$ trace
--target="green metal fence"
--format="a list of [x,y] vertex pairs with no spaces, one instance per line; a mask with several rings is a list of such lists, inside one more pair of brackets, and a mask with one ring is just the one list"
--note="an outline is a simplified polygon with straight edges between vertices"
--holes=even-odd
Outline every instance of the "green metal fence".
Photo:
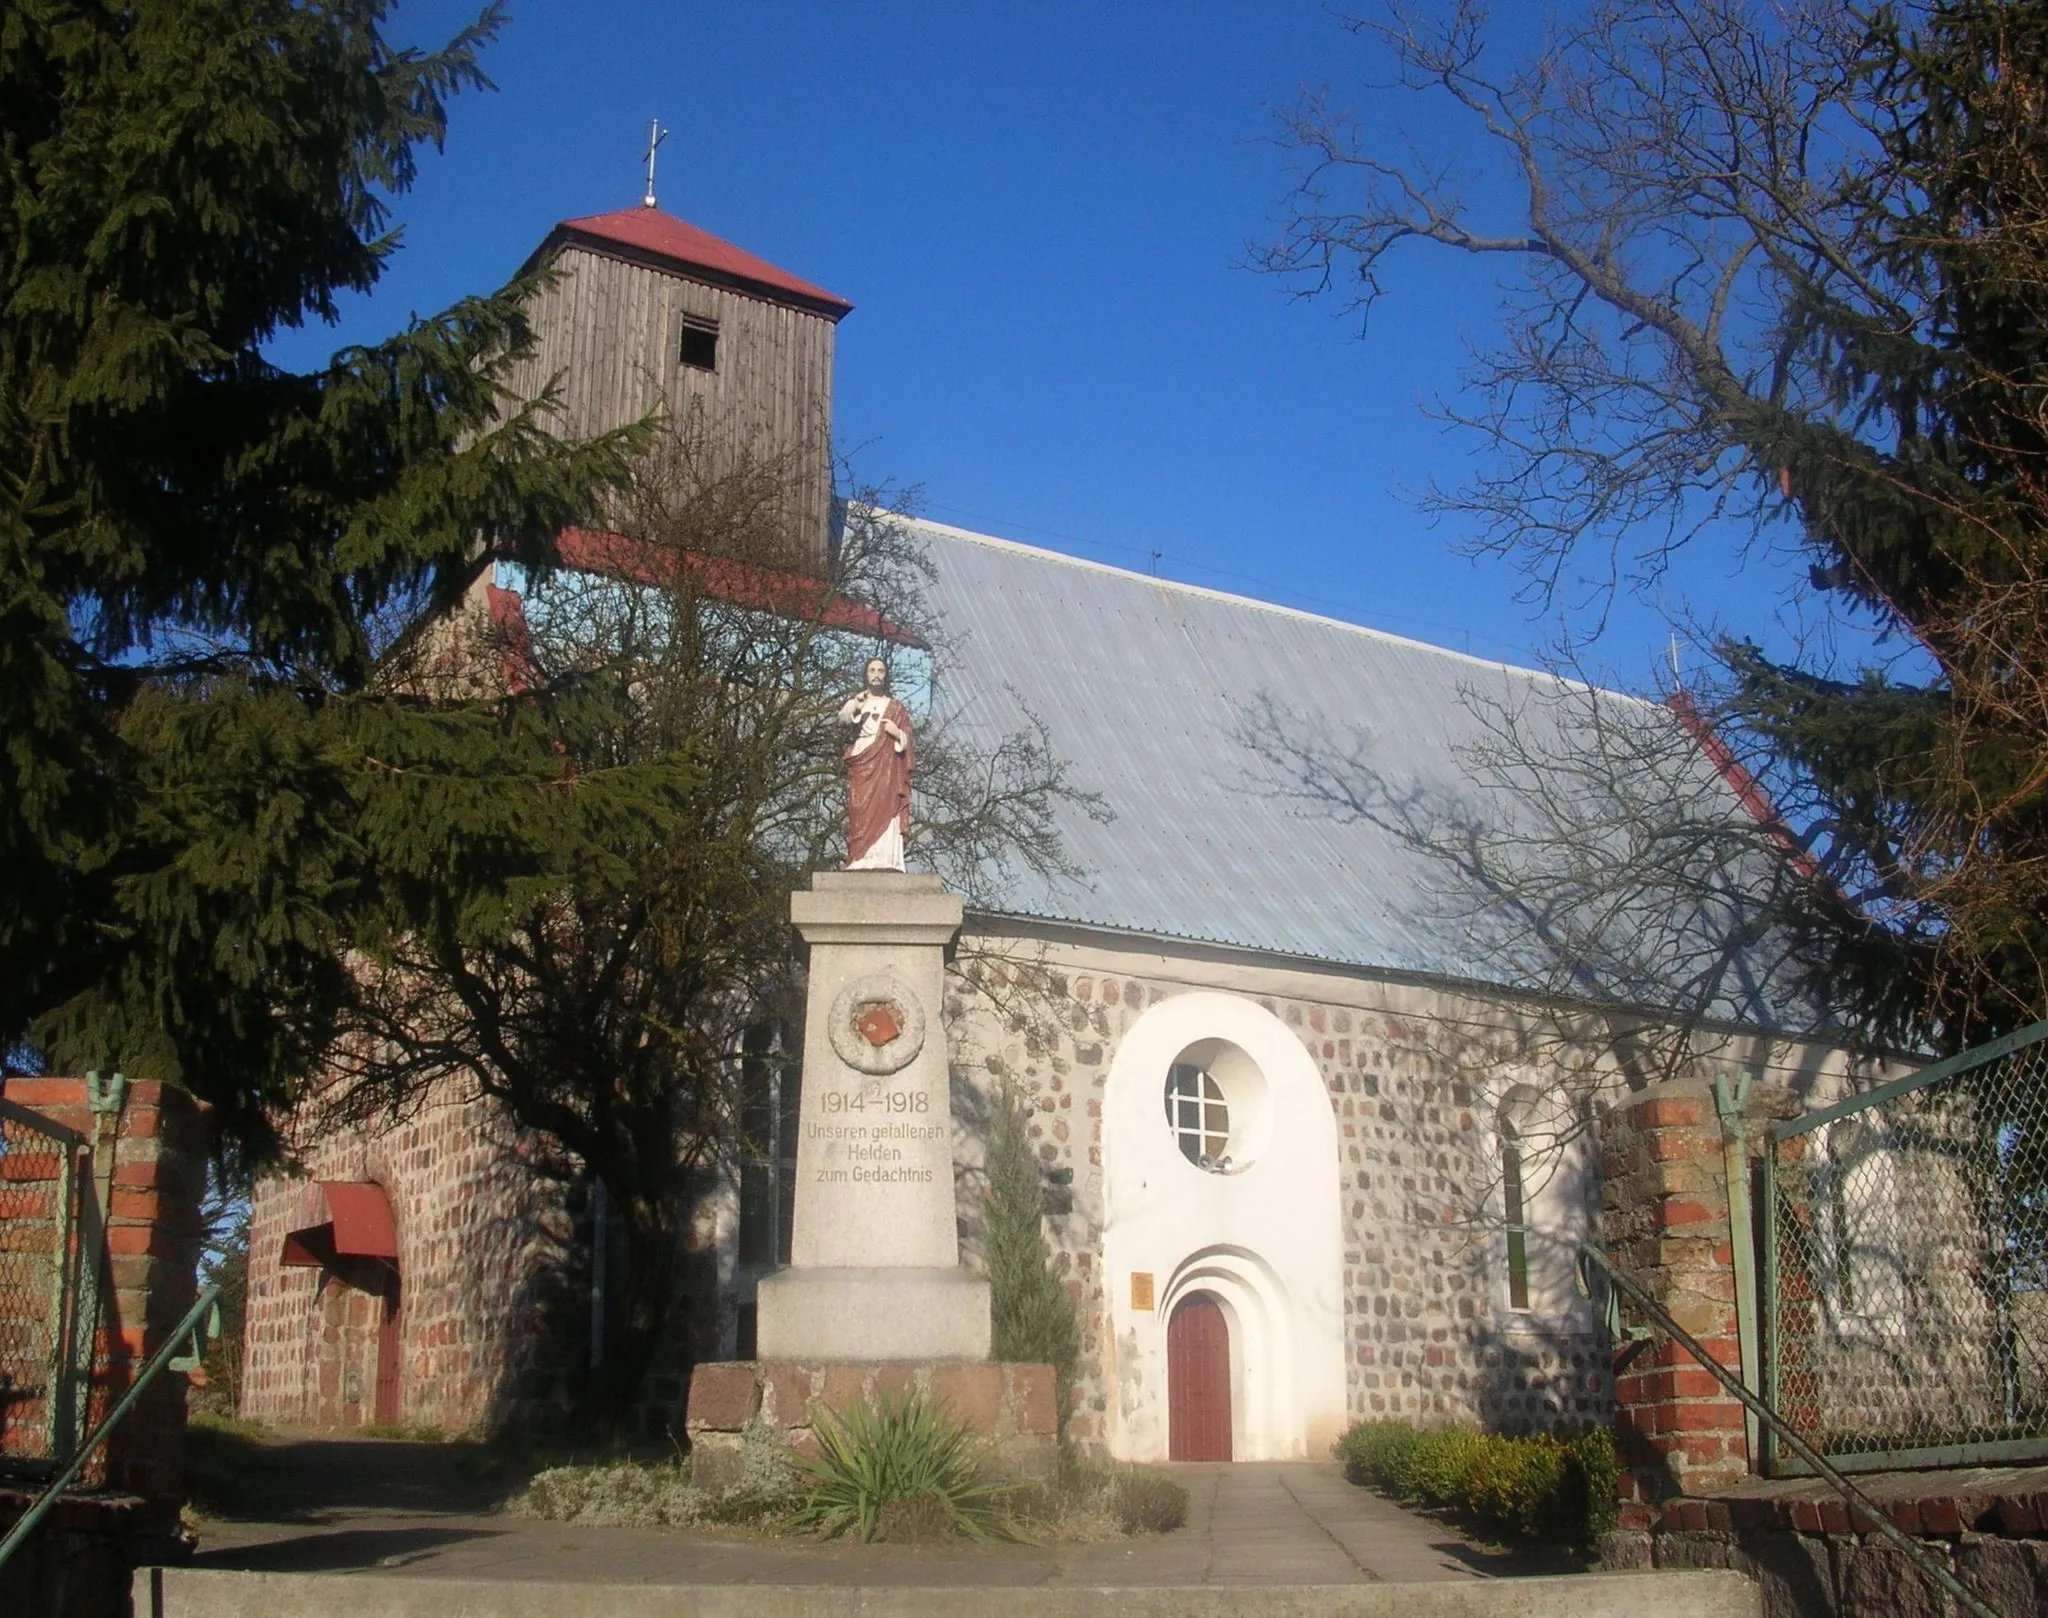
[[83,1135],[28,1109],[0,1098],[0,1472],[28,1477],[53,1474],[70,1460],[84,1431],[93,1350],[92,1265],[86,1261],[87,1249],[98,1252],[88,1216],[93,1191],[91,1146]]
[[[1844,1471],[2048,1458],[2048,1023],[2041,1023],[1901,1080],[1771,1128],[1761,1196],[1765,1399],[1817,1450]],[[1765,1435],[1764,1468],[1777,1476],[1811,1470]]]

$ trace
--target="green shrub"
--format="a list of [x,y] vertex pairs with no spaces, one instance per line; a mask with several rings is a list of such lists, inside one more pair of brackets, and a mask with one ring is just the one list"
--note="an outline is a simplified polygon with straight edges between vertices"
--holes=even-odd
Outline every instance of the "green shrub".
[[1004,1493],[1003,1504],[1018,1537],[1037,1541],[1098,1541],[1117,1533],[1126,1536],[1168,1532],[1184,1524],[1189,1503],[1187,1491],[1162,1474],[1121,1463],[1098,1465],[1070,1456],[1063,1461],[1057,1479],[1019,1483]]
[[1357,1423],[1337,1442],[1337,1454],[1351,1482],[1377,1487],[1399,1498],[1466,1512],[1518,1537],[1586,1549],[1614,1523],[1619,1473],[1611,1432],[1601,1427],[1567,1439],[1549,1435],[1512,1438],[1459,1428],[1423,1432],[1398,1422]]
[[653,1464],[623,1461],[604,1465],[574,1465],[549,1468],[534,1475],[515,1507],[521,1514],[547,1520],[608,1526],[681,1527],[709,1519],[714,1498],[691,1484],[685,1471],[671,1463]]
[[1040,1161],[1030,1145],[1028,1100],[1014,1082],[1004,1081],[992,1096],[985,1160],[988,1183],[984,1231],[984,1253],[991,1293],[992,1354],[999,1361],[1051,1364],[1055,1373],[1057,1423],[1063,1443],[1079,1355],[1079,1329],[1073,1302],[1053,1267],[1043,1231],[1044,1200]]
[[917,1393],[857,1406],[843,1414],[822,1412],[814,1427],[822,1452],[816,1461],[799,1460],[800,1500],[790,1524],[831,1538],[851,1531],[866,1541],[891,1533],[914,1539],[1012,1537],[1012,1527],[1002,1500],[1009,1486],[983,1475],[981,1446],[969,1428]]

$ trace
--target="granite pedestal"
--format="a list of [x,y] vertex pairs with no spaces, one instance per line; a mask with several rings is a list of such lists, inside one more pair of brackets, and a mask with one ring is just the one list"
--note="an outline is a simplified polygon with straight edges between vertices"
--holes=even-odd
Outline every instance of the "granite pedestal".
[[791,1266],[761,1281],[758,1293],[758,1352],[763,1361],[987,1361],[991,1345],[988,1283],[959,1265],[950,1089],[942,1015],[944,954],[962,924],[962,902],[933,877],[887,872],[818,873],[810,890],[792,896],[792,919],[811,948]]

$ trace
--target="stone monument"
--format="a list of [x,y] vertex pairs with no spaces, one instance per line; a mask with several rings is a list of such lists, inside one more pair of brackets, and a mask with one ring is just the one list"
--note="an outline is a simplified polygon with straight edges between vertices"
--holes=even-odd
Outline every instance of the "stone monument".
[[791,1266],[762,1280],[758,1295],[758,1345],[762,1359],[901,1360],[987,1360],[990,1350],[989,1285],[959,1265],[947,1045],[942,1024],[944,954],[962,924],[962,902],[935,877],[872,869],[818,873],[810,891],[792,895],[792,919],[811,948]]
[[865,690],[842,708],[841,719],[860,728],[849,748],[849,868],[815,875],[810,890],[792,894],[792,919],[810,949],[791,1265],[759,1281],[755,1317],[757,1360],[698,1365],[692,1373],[687,1420],[694,1480],[713,1489],[741,1479],[748,1434],[763,1427],[814,1454],[820,1414],[914,1390],[935,1400],[989,1441],[1004,1471],[1019,1477],[1050,1477],[1058,1464],[1055,1384],[1050,1365],[991,1363],[990,1286],[959,1264],[951,1098],[943,1010],[945,955],[962,925],[962,902],[935,877],[904,873],[914,751],[908,713],[887,691],[886,663],[869,663]]

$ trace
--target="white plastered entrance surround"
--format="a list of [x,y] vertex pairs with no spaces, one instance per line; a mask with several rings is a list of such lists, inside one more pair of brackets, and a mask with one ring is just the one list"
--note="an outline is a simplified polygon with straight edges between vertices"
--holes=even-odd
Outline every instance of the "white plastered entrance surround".
[[[1169,998],[1148,1009],[1126,1033],[1106,1079],[1103,1139],[1106,1211],[1103,1243],[1112,1332],[1109,1448],[1118,1458],[1150,1462],[1168,1457],[1167,1324],[1176,1302],[1199,1290],[1221,1302],[1230,1332],[1234,1459],[1286,1459],[1323,1454],[1346,1423],[1338,1142],[1334,1115],[1315,1063],[1285,1024],[1251,999],[1201,990]],[[1230,1172],[1204,1170],[1185,1158],[1166,1123],[1165,1090],[1171,1066],[1183,1060],[1208,1067],[1231,1105]],[[1146,1277],[1150,1277],[1153,1308],[1141,1308]]]

